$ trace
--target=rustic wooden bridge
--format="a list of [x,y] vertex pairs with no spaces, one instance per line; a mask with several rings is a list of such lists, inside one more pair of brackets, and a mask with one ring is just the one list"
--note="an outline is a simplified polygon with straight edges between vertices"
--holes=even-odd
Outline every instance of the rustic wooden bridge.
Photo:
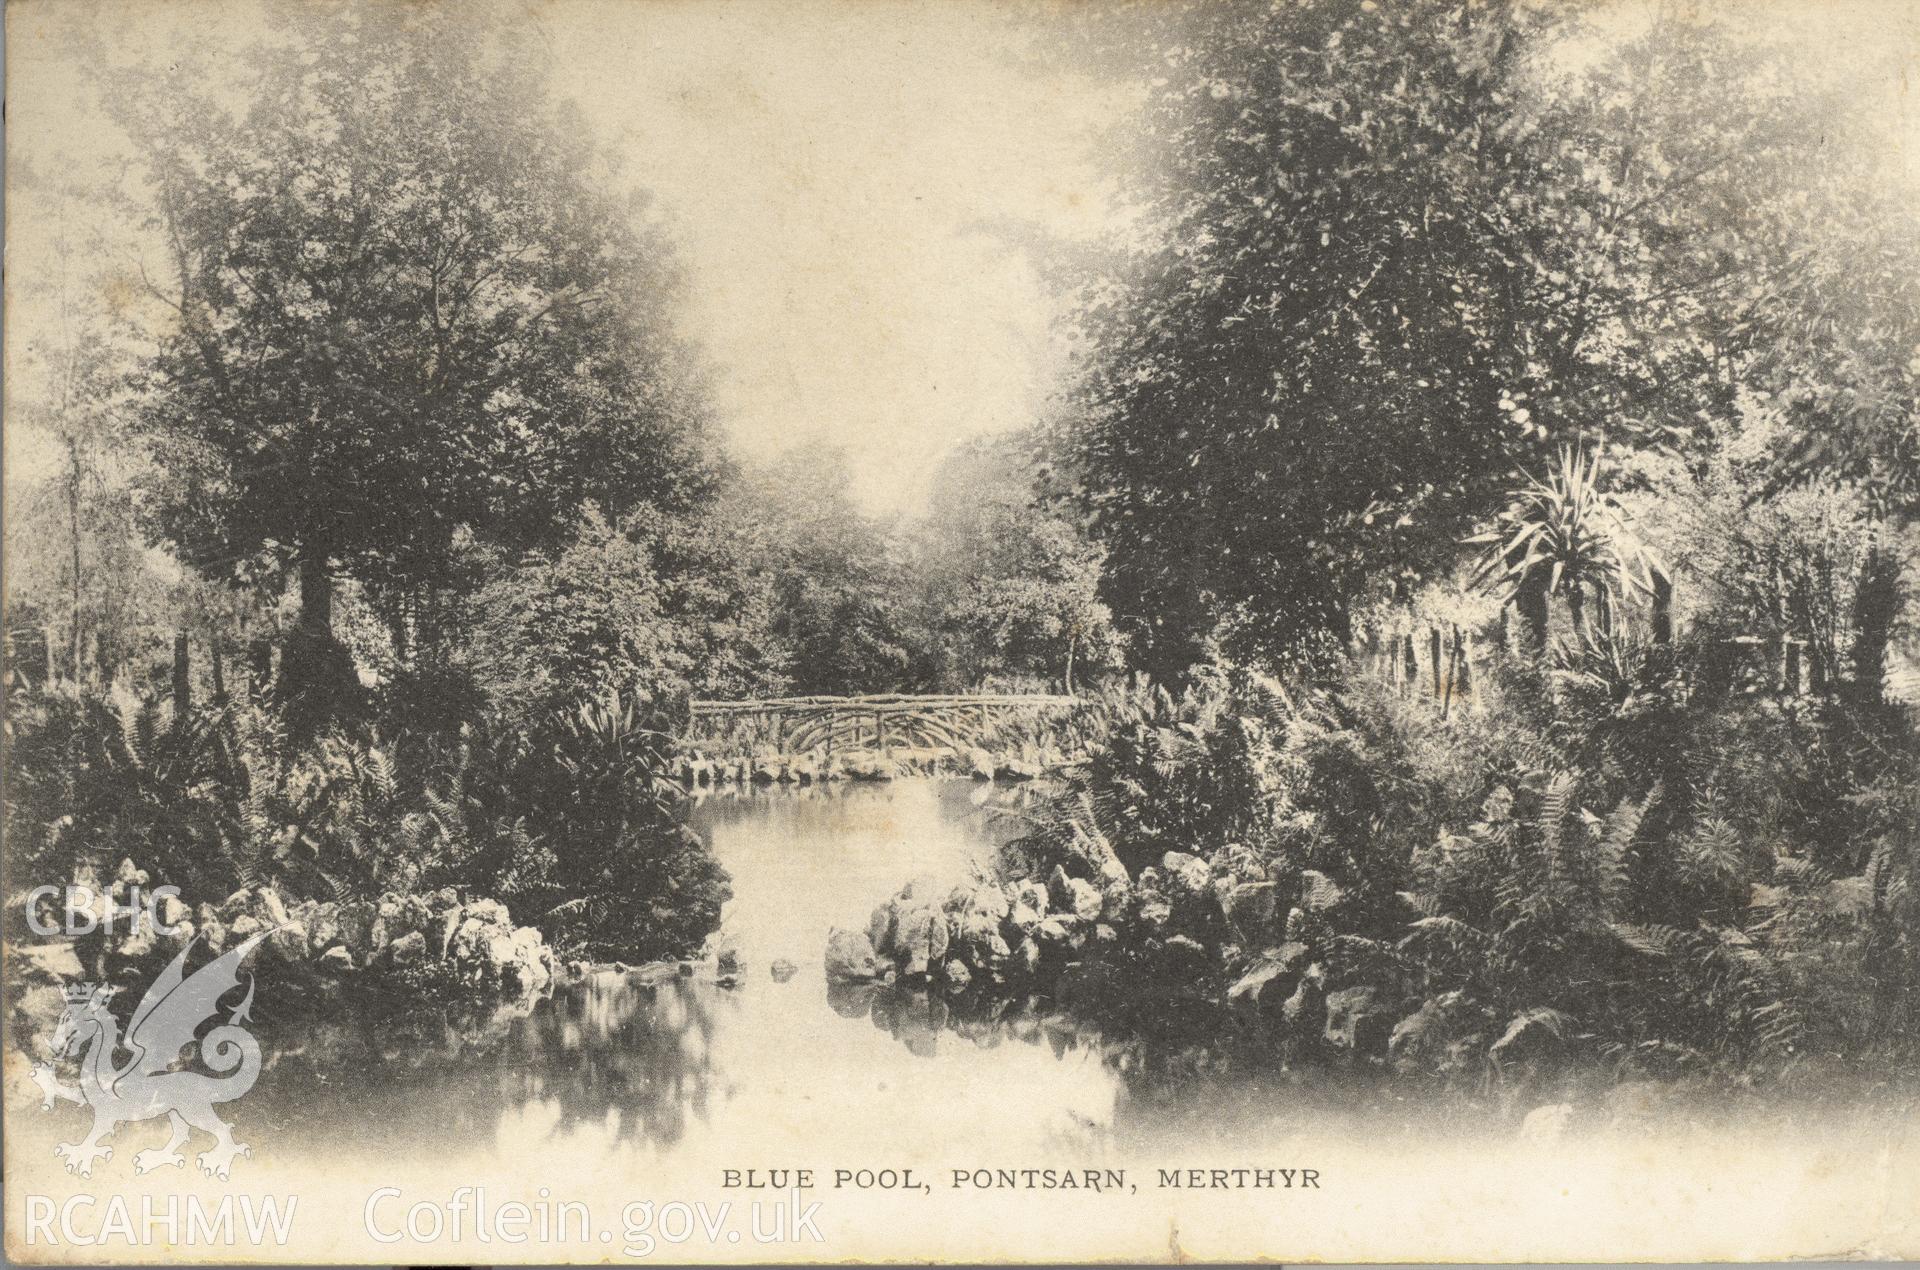
[[887,753],[894,747],[950,747],[956,750],[986,744],[996,724],[1018,713],[1066,710],[1085,703],[1082,697],[1036,694],[813,696],[734,701],[692,701],[688,741],[721,741],[749,731],[755,741],[786,753],[864,749]]

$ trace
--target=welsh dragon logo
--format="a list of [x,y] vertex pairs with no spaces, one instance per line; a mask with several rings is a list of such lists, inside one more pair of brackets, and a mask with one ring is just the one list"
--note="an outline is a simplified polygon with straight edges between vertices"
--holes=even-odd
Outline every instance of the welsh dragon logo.
[[[215,1113],[214,1105],[235,1100],[252,1089],[261,1068],[261,1051],[255,1038],[238,1024],[249,1021],[254,982],[249,974],[245,998],[230,1009],[226,1020],[197,1040],[200,1060],[217,1075],[172,1069],[203,1023],[218,1016],[220,998],[239,986],[239,969],[246,956],[271,932],[266,930],[220,955],[189,976],[185,966],[192,942],[158,975],[131,1016],[124,1041],[109,1007],[117,988],[89,983],[66,988],[66,1005],[51,1042],[59,1058],[81,1056],[78,1085],[62,1085],[50,1064],[39,1064],[32,1073],[43,1094],[42,1109],[51,1109],[56,1099],[80,1104],[93,1110],[92,1130],[82,1141],[54,1147],[69,1171],[90,1178],[95,1161],[113,1157],[107,1141],[120,1125],[168,1116],[172,1134],[165,1147],[134,1154],[136,1173],[186,1163],[179,1150],[195,1128],[215,1137],[214,1145],[197,1157],[204,1173],[227,1180],[235,1155],[251,1156],[251,1148],[235,1140],[230,1126]],[[116,1066],[116,1054],[123,1049],[131,1056]]]

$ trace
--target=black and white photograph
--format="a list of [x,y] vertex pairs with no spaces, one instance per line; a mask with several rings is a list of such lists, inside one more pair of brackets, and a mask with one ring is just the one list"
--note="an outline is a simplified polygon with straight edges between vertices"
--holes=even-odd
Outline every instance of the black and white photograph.
[[1891,1261],[1920,1257],[1920,0],[6,0],[0,1085],[4,1256],[16,1265],[528,1265]]

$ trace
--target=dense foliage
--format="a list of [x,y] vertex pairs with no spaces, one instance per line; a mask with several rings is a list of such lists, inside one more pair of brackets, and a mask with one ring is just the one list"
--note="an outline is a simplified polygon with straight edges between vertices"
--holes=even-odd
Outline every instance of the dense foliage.
[[[1675,666],[1693,651],[1604,645],[1545,668],[1525,659],[1487,669],[1484,708],[1443,719],[1432,702],[1362,679],[1339,691],[1294,691],[1247,673],[1211,674],[1178,698],[1156,688],[1110,703],[1109,730],[1084,779],[1009,856],[1039,878],[1055,865],[1108,887],[1102,915],[1119,937],[1089,942],[1071,979],[1051,989],[1097,1022],[1178,1044],[1239,1036],[1253,1055],[1333,1056],[1339,1044],[1402,1068],[1477,1084],[1490,1076],[1540,1078],[1602,1066],[1618,1074],[1746,1076],[1836,1066],[1870,1078],[1913,1069],[1920,994],[1914,789],[1920,769],[1911,721],[1826,699],[1796,702],[1697,693]],[[1130,883],[1118,894],[1093,866],[1110,845]]]
[[[1103,594],[1137,636],[1136,661],[1163,679],[1185,672],[1217,631],[1236,654],[1313,660],[1345,645],[1356,605],[1381,593],[1399,599],[1454,568],[1458,543],[1498,506],[1516,470],[1543,473],[1559,448],[1589,449],[1602,440],[1689,456],[1756,391],[1793,422],[1771,462],[1777,484],[1825,474],[1872,484],[1895,520],[1910,524],[1914,466],[1914,223],[1910,203],[1861,190],[1861,172],[1879,169],[1879,135],[1800,83],[1790,60],[1705,17],[1662,16],[1627,39],[1583,28],[1579,6],[1316,0],[1301,4],[1123,5],[1090,25],[1096,49],[1143,84],[1148,101],[1127,135],[1141,228],[1116,266],[1087,280],[1082,296],[1085,497],[1109,554]],[[1857,290],[1843,283],[1857,260],[1868,270]]]

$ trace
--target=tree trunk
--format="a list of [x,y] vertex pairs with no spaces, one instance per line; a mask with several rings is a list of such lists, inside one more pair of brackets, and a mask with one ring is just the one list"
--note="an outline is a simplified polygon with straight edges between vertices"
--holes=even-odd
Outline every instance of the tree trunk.
[[1863,566],[1856,594],[1853,615],[1854,635],[1850,651],[1853,692],[1858,700],[1872,705],[1884,701],[1885,657],[1900,604],[1898,564],[1889,552],[1876,545],[1869,550]]
[[1654,573],[1653,580],[1651,628],[1654,642],[1660,644],[1670,644],[1673,639],[1673,605],[1674,593],[1672,580],[1663,573]]
[[1588,632],[1586,622],[1584,589],[1577,583],[1566,590],[1566,599],[1570,623],[1576,638],[1584,644],[1587,640]]
[[1073,670],[1077,640],[1077,634],[1069,637],[1065,667],[1064,679],[1065,693],[1069,696],[1074,695],[1073,678]]
[[1526,652],[1537,655],[1545,651],[1549,618],[1548,596],[1543,583],[1534,582],[1521,589],[1514,597],[1514,607],[1523,620],[1525,628],[1523,639]]
[[218,708],[224,708],[228,703],[228,698],[223,665],[224,649],[222,639],[216,635],[210,643],[209,658],[213,703]]
[[80,520],[80,490],[82,478],[77,440],[70,437],[67,442],[69,465],[67,488],[71,550],[71,671],[76,686],[80,683],[84,644],[82,616],[83,602],[81,525]]
[[319,640],[332,641],[332,620],[333,580],[325,559],[315,557],[302,562],[299,571],[300,597],[301,603],[299,623],[304,632]]
[[192,706],[189,639],[186,631],[180,631],[175,634],[173,645],[172,691],[173,727],[177,733],[186,731]]
[[299,573],[301,603],[299,619],[282,652],[277,692],[288,728],[295,736],[310,736],[330,726],[344,714],[355,712],[362,694],[351,656],[335,638],[332,627],[333,579],[324,553],[316,551],[302,560]]
[[1431,679],[1433,694],[1437,699],[1443,695],[1442,672],[1442,636],[1437,626],[1429,626],[1429,643]]

